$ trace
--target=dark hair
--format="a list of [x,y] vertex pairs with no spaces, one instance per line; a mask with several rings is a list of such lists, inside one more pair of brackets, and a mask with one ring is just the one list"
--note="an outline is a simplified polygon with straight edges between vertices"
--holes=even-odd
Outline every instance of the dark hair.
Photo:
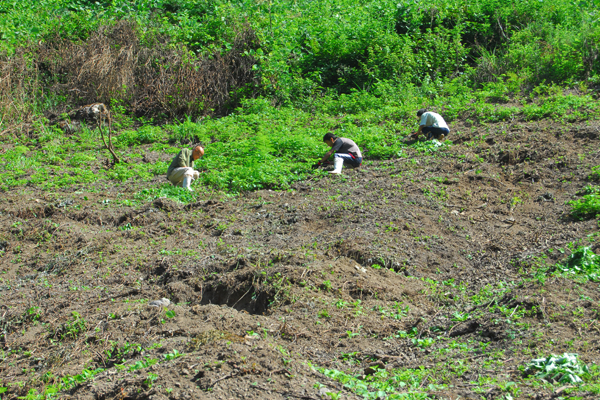
[[337,136],[336,136],[332,133],[328,133],[324,135],[323,140],[325,142],[331,139],[335,140],[336,138],[337,140]]
[[429,111],[426,109],[419,109],[416,114],[418,118],[419,117],[423,114]]

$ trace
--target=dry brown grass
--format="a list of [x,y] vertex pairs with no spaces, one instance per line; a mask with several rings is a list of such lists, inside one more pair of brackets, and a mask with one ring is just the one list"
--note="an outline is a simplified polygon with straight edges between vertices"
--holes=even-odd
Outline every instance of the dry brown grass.
[[37,66],[24,49],[20,49],[15,54],[9,57],[4,55],[0,57],[0,137],[12,132],[16,131],[22,128],[24,124],[31,121],[36,109],[36,104],[39,104],[39,96],[43,97],[44,93],[40,84]]
[[[135,24],[123,20],[115,25],[102,27],[85,41],[75,43],[58,37],[19,51],[16,55],[0,57],[0,114],[5,131],[9,126],[31,121],[37,110],[51,111],[55,114],[67,111],[67,107],[73,107],[96,102],[111,104],[115,101],[137,116],[165,118],[176,118],[184,115],[195,116],[225,114],[239,100],[236,94],[242,87],[253,91],[257,90],[257,82],[252,66],[257,62],[251,57],[243,55],[244,51],[258,48],[258,39],[248,26],[241,27],[233,41],[232,49],[223,54],[216,52],[208,56],[198,57],[169,43],[165,38],[155,37],[141,44]],[[44,102],[44,95],[48,98],[67,100],[57,104]]]
[[50,74],[60,79],[53,86],[53,90],[70,95],[72,100],[80,103],[101,102],[108,104],[113,100],[118,100],[137,115],[153,116],[162,115],[171,118],[186,115],[223,114],[235,99],[231,94],[235,89],[254,83],[253,65],[256,60],[242,55],[245,50],[257,47],[257,38],[249,27],[244,27],[235,38],[233,48],[225,54],[215,53],[209,57],[199,58],[180,48],[176,48],[163,38],[155,38],[150,46],[142,46],[134,24],[127,22],[122,22],[112,27],[102,27],[85,42],[78,43],[56,40],[46,45],[40,53],[40,59],[47,63]]

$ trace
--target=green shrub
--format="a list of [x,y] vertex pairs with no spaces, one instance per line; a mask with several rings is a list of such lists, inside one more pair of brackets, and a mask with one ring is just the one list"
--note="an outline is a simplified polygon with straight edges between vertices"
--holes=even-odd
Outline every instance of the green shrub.
[[[72,43],[84,42],[105,27],[124,21],[136,21],[135,35],[140,47],[148,49],[155,45],[157,36],[170,41],[170,47],[180,48],[190,62],[207,54],[222,55],[235,50],[239,41],[235,34],[245,24],[256,33],[258,45],[243,49],[243,57],[255,59],[248,73],[257,72],[254,80],[273,101],[310,106],[318,95],[332,91],[348,94],[357,89],[369,92],[382,82],[407,83],[423,86],[458,78],[484,86],[489,100],[504,102],[524,88],[544,82],[570,82],[598,77],[600,66],[594,58],[600,49],[600,26],[592,4],[564,0],[531,0],[515,1],[481,0],[477,2],[441,0],[401,2],[389,0],[366,0],[358,6],[351,0],[323,0],[273,1],[268,7],[259,2],[142,0],[89,1],[41,0],[32,2],[9,2],[0,6],[0,26],[4,27],[0,53],[13,56],[30,43],[46,43],[58,37]],[[105,83],[116,83],[109,92],[116,98],[125,93],[118,101],[126,107],[134,106],[131,97],[151,87],[154,95],[166,94],[165,87],[174,81],[176,88],[151,109],[143,107],[143,114],[164,118],[158,114],[184,109],[197,116],[230,110],[210,110],[204,98],[190,98],[183,103],[178,100],[190,89],[181,75],[172,75],[172,80],[157,76],[157,84],[124,85],[126,74]],[[38,96],[30,90],[21,94],[46,109],[65,99],[51,91],[44,91],[45,96]],[[253,82],[232,89],[233,98],[256,97]],[[184,66],[157,59],[141,65],[160,65],[163,73],[180,70]],[[372,106],[360,101],[344,104],[343,112],[358,112]],[[106,85],[91,86],[88,95],[93,97],[106,89]],[[64,77],[48,79],[50,87]],[[147,105],[148,97],[137,99],[138,103]],[[532,118],[544,110],[531,110]],[[32,48],[27,56],[39,56]]]

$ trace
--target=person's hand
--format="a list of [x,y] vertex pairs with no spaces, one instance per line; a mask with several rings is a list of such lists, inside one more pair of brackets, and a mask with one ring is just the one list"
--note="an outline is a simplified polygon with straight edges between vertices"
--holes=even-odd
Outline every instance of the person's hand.
[[321,163],[320,161],[318,162],[317,163],[312,165],[313,170],[314,169],[317,169],[321,167]]

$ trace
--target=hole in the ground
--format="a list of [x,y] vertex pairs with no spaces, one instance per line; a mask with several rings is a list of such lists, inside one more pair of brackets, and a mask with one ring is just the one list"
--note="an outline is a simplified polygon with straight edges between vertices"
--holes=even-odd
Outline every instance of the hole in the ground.
[[221,305],[225,304],[230,307],[234,308],[239,311],[244,310],[251,314],[263,314],[267,312],[270,304],[274,301],[274,296],[266,291],[262,291],[251,285],[245,287],[232,288],[224,284],[219,284],[204,288],[202,296],[201,304],[217,304]]

